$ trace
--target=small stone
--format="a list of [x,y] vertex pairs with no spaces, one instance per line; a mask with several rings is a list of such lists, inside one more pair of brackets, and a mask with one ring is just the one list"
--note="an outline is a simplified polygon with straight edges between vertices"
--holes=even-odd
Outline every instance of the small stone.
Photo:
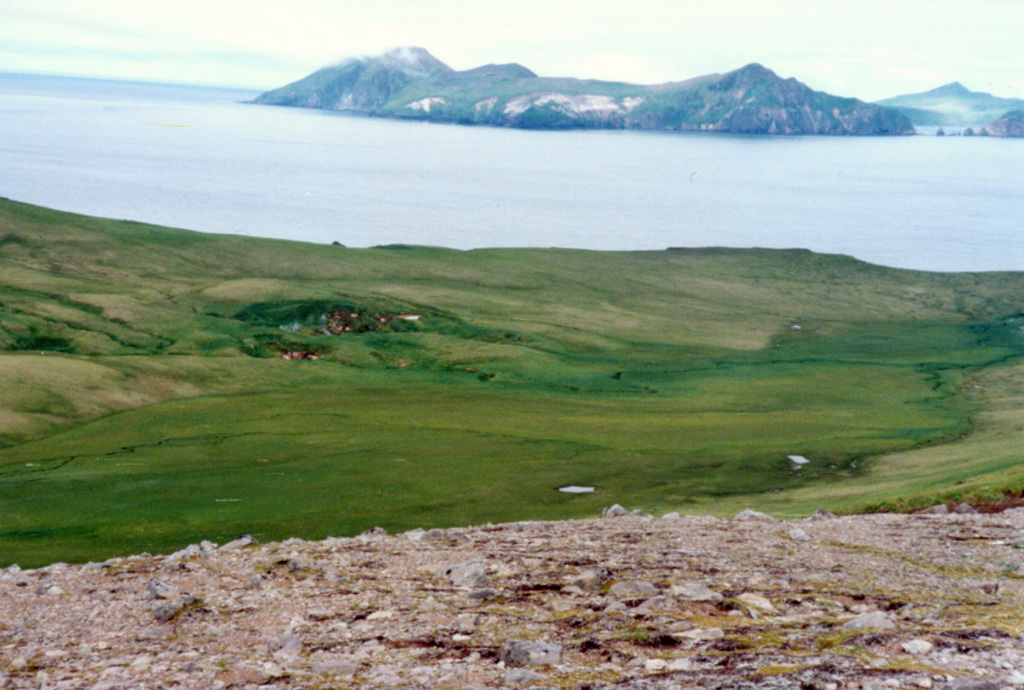
[[654,673],[664,671],[668,664],[664,659],[649,659],[645,661],[644,666],[645,671],[649,673]]
[[393,617],[395,612],[392,610],[379,610],[372,613],[367,616],[367,620],[373,621],[380,620],[387,620]]
[[472,632],[477,629],[484,619],[482,615],[475,613],[464,613],[457,616],[452,622],[450,627],[460,632]]
[[254,574],[247,580],[246,587],[250,589],[256,589],[261,588],[263,584],[263,580],[262,576],[258,574]]
[[778,613],[778,611],[768,599],[760,595],[752,593],[744,593],[737,596],[736,599],[744,604],[751,609],[766,613]]
[[471,588],[476,587],[482,587],[489,584],[484,563],[475,561],[461,563],[441,569],[438,574],[443,577],[447,577],[454,586]]
[[671,672],[688,671],[693,669],[693,664],[691,660],[687,658],[678,658],[670,661],[666,665],[665,670]]
[[189,595],[175,600],[166,602],[153,608],[154,617],[161,623],[165,623],[175,618],[178,614],[187,609],[194,608],[202,605],[202,600],[197,597]]
[[664,514],[661,519],[668,520],[677,520],[681,518],[681,514],[675,511]]
[[605,568],[593,568],[584,571],[578,576],[570,581],[570,584],[585,590],[594,590],[598,589],[611,579],[611,574],[609,570]]
[[619,504],[615,504],[602,510],[602,517],[613,517],[629,515],[631,513]]
[[736,515],[733,519],[736,520],[763,520],[774,521],[774,518],[767,514],[749,509],[745,509]]
[[638,581],[621,582],[613,584],[608,591],[611,595],[623,598],[630,598],[642,596],[650,596],[659,594],[659,589],[649,582]]
[[244,535],[225,544],[218,549],[221,551],[230,551],[239,550],[254,544],[258,544],[258,541],[253,537],[249,535]]
[[302,648],[302,643],[298,636],[290,632],[288,632],[268,643],[268,651],[278,657],[290,657],[298,655]]
[[795,527],[788,530],[787,534],[789,538],[795,541],[800,541],[804,542],[813,540],[812,538],[805,530]]
[[680,632],[675,636],[698,641],[710,641],[723,638],[725,634],[723,630],[719,628],[694,628],[696,629]]
[[915,686],[921,688],[925,690],[930,690],[933,686],[933,682],[930,678],[926,677],[919,677],[911,680],[910,683]]
[[811,516],[811,520],[814,521],[830,520],[837,519],[837,516],[833,513],[827,510],[821,509],[817,509]]
[[503,678],[504,684],[509,685],[529,683],[539,682],[545,680],[545,676],[528,669],[518,668],[507,670]]
[[378,526],[376,526],[363,532],[358,536],[366,539],[382,538],[387,536],[387,532],[385,528]]
[[146,591],[149,599],[153,600],[162,599],[169,599],[173,597],[177,594],[177,590],[172,586],[164,582],[157,580],[150,580],[146,586]]
[[312,663],[311,670],[314,674],[328,674],[334,676],[349,677],[353,676],[358,671],[359,667],[357,664],[339,661],[317,661]]
[[470,605],[479,605],[486,601],[497,598],[499,595],[498,591],[492,588],[486,587],[471,590],[467,595],[467,599]]
[[656,612],[663,612],[671,610],[675,608],[675,601],[669,597],[663,596],[656,596],[647,600],[634,609],[639,613],[650,614]]
[[952,512],[958,514],[976,514],[979,512],[970,505],[964,502],[962,502],[955,507]]
[[1000,586],[998,582],[994,582],[990,583],[983,583],[981,586],[982,591],[986,594],[991,595],[996,595],[999,591]]
[[525,640],[512,640],[500,649],[499,659],[508,666],[530,666],[546,664],[556,665],[561,663],[562,655],[562,645],[553,643]]
[[945,503],[932,506],[922,511],[923,514],[940,515],[948,514],[950,512],[948,507]]
[[849,620],[841,626],[842,629],[851,630],[869,629],[886,630],[892,630],[896,628],[895,624],[885,613],[878,611],[861,614]]
[[915,639],[901,644],[902,649],[909,654],[920,656],[929,654],[933,649],[933,644],[923,639]]
[[703,584],[697,583],[685,583],[674,585],[670,589],[670,594],[675,597],[691,601],[717,602],[723,600],[724,597],[719,593],[712,590]]

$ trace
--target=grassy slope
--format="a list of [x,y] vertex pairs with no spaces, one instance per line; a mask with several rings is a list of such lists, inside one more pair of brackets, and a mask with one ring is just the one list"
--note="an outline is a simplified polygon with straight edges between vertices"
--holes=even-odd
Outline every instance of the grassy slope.
[[[391,528],[590,515],[614,501],[655,510],[729,512],[747,505],[795,515],[823,506],[846,509],[1020,486],[1020,427],[1022,274],[934,274],[893,270],[805,251],[709,250],[621,253],[526,249],[460,251],[413,247],[358,249],[211,235],[75,216],[2,200],[0,220],[0,564],[89,559],[117,552],[170,549],[200,538],[226,539],[246,531],[265,538],[353,533],[378,524]],[[313,333],[322,304],[423,315],[417,323],[396,321],[384,332],[326,336]],[[275,355],[280,348],[318,352],[319,361],[289,361]],[[572,483],[598,486],[593,495],[567,496],[554,489]],[[786,454],[805,454],[812,463],[795,472]],[[302,321],[294,334],[277,326]]]

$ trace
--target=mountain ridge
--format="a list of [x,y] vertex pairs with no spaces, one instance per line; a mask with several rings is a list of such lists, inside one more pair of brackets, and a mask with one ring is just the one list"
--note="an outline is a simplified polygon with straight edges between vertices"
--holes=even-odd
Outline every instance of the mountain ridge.
[[646,85],[566,77],[541,77],[520,64],[489,65],[461,71],[454,70],[421,48],[398,48],[375,58],[355,58],[318,71],[302,79],[258,96],[254,103],[354,111],[380,117],[537,129],[601,128],[606,129],[646,129],[767,134],[873,135],[910,134],[914,131],[910,120],[893,110],[851,98],[844,98],[813,90],[794,78],[784,79],[760,63],[751,63],[731,72],[698,76],[680,81]]
[[959,82],[955,81],[930,90],[918,93],[901,95],[875,102],[876,104],[896,109],[918,126],[971,126],[986,125],[1012,111],[1024,108],[1024,99],[998,97],[986,92],[972,91]]

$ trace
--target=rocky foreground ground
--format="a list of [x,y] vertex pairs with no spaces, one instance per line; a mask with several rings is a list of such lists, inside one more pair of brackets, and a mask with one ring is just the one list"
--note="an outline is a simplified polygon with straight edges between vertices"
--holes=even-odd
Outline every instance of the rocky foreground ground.
[[141,555],[85,565],[56,564],[36,570],[0,569],[0,687],[5,688],[516,688],[939,688],[976,689],[1024,687],[1024,585],[1019,568],[1024,562],[1024,508],[996,514],[817,516],[783,523],[749,512],[733,518],[619,515],[578,521],[521,523],[385,535],[379,529],[356,538],[257,544],[246,538],[218,547],[206,542],[170,556]]

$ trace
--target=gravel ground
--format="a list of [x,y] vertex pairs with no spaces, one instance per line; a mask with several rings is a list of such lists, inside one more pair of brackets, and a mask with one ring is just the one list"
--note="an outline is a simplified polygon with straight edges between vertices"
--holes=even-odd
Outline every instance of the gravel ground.
[[245,538],[220,546],[205,542],[170,556],[141,555],[82,565],[55,564],[38,570],[0,569],[0,688],[531,688],[941,688],[976,689],[1024,687],[1024,582],[1024,508],[992,514],[830,516],[780,522],[752,513],[731,518],[623,515],[574,521],[521,523],[384,535],[381,529],[353,538],[256,544]]

